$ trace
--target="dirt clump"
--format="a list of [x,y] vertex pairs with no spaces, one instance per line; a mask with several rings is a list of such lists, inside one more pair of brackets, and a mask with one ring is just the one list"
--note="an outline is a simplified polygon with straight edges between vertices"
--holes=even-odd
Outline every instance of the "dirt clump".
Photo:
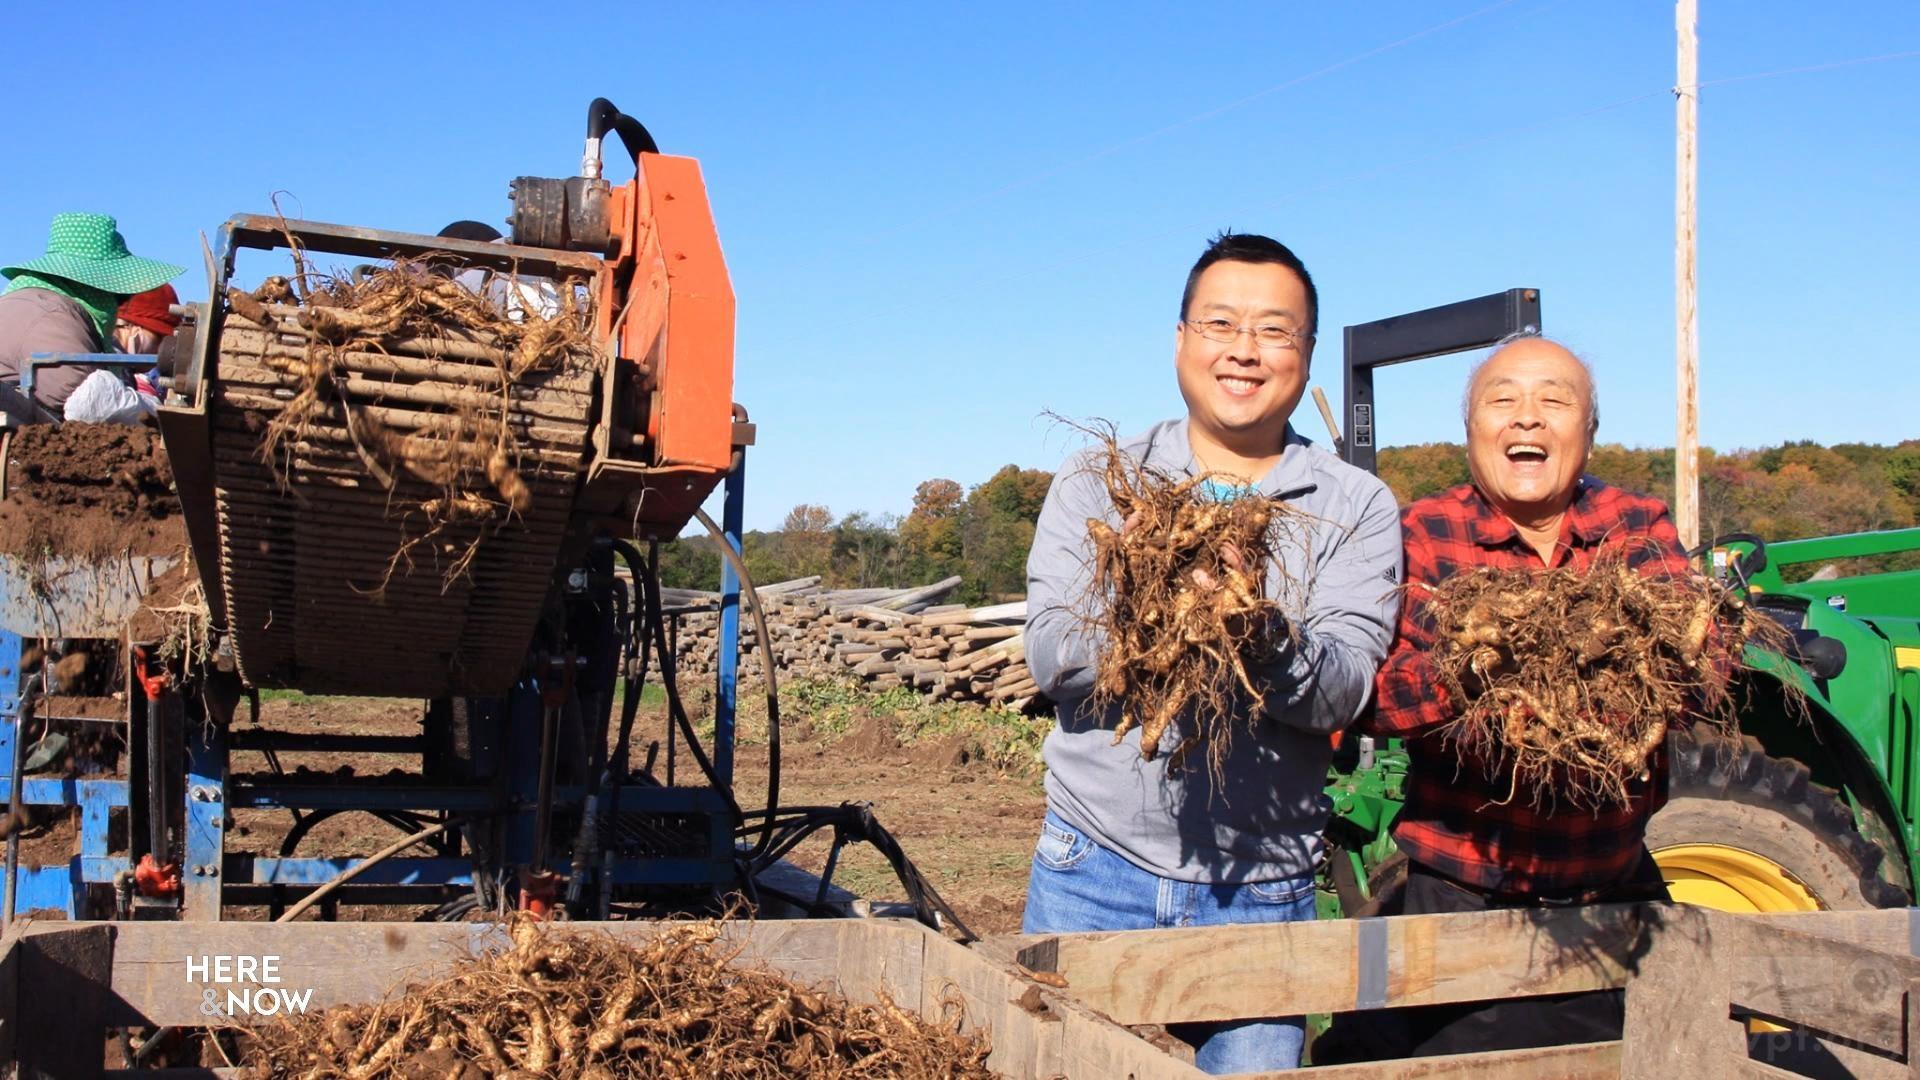
[[450,974],[378,1003],[340,1006],[260,1030],[244,1062],[242,1075],[257,1080],[350,1076],[367,1080],[416,1077],[559,1076],[612,1080],[616,1078],[798,1077],[985,1078],[989,1046],[983,1039],[961,1034],[952,1019],[935,1023],[891,1004],[860,1005],[828,992],[805,989],[777,973],[732,963],[736,950],[722,943],[723,921],[705,920],[670,924],[649,941],[627,944],[605,933],[569,932],[522,919],[509,924],[512,948],[459,962]]
[[1094,550],[1087,623],[1104,646],[1099,654],[1093,700],[1097,707],[1121,710],[1114,743],[1138,726],[1142,758],[1153,760],[1166,732],[1179,721],[1181,738],[1170,757],[1176,762],[1204,743],[1213,762],[1221,761],[1232,735],[1228,721],[1242,701],[1258,716],[1262,696],[1249,671],[1251,659],[1283,646],[1289,635],[1281,598],[1265,596],[1264,570],[1275,556],[1275,535],[1296,512],[1265,497],[1216,498],[1209,485],[1216,475],[1174,476],[1123,453],[1111,431],[1098,431],[1097,467],[1122,524],[1118,530],[1099,517],[1087,520]]
[[156,646],[157,658],[167,661],[180,661],[191,667],[205,662],[211,642],[210,614],[203,583],[190,554],[184,557],[167,572],[154,580],[127,625],[127,641],[134,644]]
[[65,423],[15,428],[6,443],[7,498],[0,502],[0,554],[30,560],[51,556],[92,561],[124,553],[139,556],[173,554],[185,548],[186,534],[169,464],[159,435],[147,427],[112,424]]
[[1779,625],[1747,605],[1742,594],[1698,577],[1649,576],[1631,568],[1625,547],[1605,550],[1587,570],[1478,569],[1455,575],[1432,589],[1426,602],[1437,636],[1429,654],[1460,714],[1441,734],[1497,772],[1509,773],[1515,797],[1527,790],[1536,804],[1596,808],[1623,804],[1671,726],[1698,720],[1731,732],[1737,713],[1730,677],[1749,643],[1777,650],[1788,636]]

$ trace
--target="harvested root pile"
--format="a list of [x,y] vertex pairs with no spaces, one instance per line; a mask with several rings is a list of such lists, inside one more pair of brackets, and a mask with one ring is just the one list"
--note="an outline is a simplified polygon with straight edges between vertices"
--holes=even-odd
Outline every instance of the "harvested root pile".
[[[321,428],[343,428],[367,475],[390,492],[406,477],[429,484],[439,493],[399,509],[421,513],[431,527],[397,551],[389,574],[411,560],[412,551],[457,523],[491,525],[530,510],[534,493],[522,475],[523,450],[512,422],[516,402],[541,375],[585,371],[595,363],[585,316],[568,308],[547,319],[533,310],[504,311],[492,301],[420,265],[402,261],[355,278],[327,278],[309,273],[297,257],[296,281],[314,280],[318,286],[297,297],[293,280],[273,276],[251,293],[229,289],[231,311],[258,327],[275,327],[276,316],[291,312],[308,339],[304,350],[271,352],[260,359],[267,368],[290,379],[291,395],[266,424],[259,450],[285,483],[296,467],[294,450]],[[392,425],[380,415],[389,395],[413,412],[408,427]],[[470,368],[435,365],[439,356],[456,362],[483,359],[493,363],[493,377],[479,380]],[[449,579],[466,571],[478,545],[473,543],[446,569]],[[458,376],[454,383],[436,383],[436,370]],[[565,282],[559,294],[571,302],[575,288]],[[368,377],[386,375],[385,385]]]
[[1623,805],[1672,725],[1694,719],[1732,730],[1735,711],[1729,676],[1748,642],[1776,649],[1786,636],[1780,625],[1748,607],[1740,594],[1700,578],[1648,577],[1630,568],[1623,549],[1603,551],[1589,570],[1478,569],[1456,575],[1433,589],[1427,603],[1438,634],[1429,654],[1454,701],[1465,705],[1443,735],[1499,772],[1509,773],[1514,796],[1528,790],[1536,805],[1566,804],[1587,809]]
[[1217,499],[1207,492],[1208,476],[1174,477],[1155,470],[1121,451],[1110,432],[1098,434],[1105,446],[1100,473],[1124,526],[1118,530],[1098,518],[1087,521],[1095,551],[1088,620],[1103,642],[1093,700],[1098,707],[1119,706],[1121,718],[1114,743],[1138,726],[1142,757],[1154,759],[1165,732],[1183,715],[1194,730],[1184,731],[1172,757],[1176,761],[1204,742],[1217,763],[1231,740],[1228,720],[1239,702],[1257,711],[1262,696],[1248,670],[1249,657],[1272,650],[1282,604],[1264,595],[1262,571],[1274,557],[1274,527],[1292,511],[1266,498]]
[[718,944],[722,923],[704,921],[675,924],[638,947],[598,934],[545,931],[532,921],[513,924],[511,950],[463,962],[445,979],[409,987],[404,995],[376,1004],[338,1007],[262,1031],[246,1060],[244,1075],[257,1080],[292,1080],[521,1077],[590,1078],[824,1077],[829,1078],[982,1078],[994,1076],[984,1065],[989,1046],[888,1004],[870,1007],[799,987],[778,974],[730,965],[730,954]]

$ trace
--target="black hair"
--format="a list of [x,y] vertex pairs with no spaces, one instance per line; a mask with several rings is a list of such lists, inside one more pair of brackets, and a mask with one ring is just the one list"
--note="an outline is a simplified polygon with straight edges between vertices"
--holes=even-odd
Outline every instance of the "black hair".
[[1216,263],[1224,261],[1282,265],[1294,273],[1304,285],[1308,300],[1307,331],[1310,336],[1317,334],[1318,298],[1316,287],[1304,264],[1294,252],[1283,244],[1263,235],[1238,233],[1227,230],[1214,237],[1192,268],[1187,278],[1181,302],[1180,319],[1186,320],[1197,283],[1203,272]]
[[491,242],[502,238],[502,234],[496,229],[484,223],[468,219],[464,219],[450,223],[437,234],[440,238],[482,242]]

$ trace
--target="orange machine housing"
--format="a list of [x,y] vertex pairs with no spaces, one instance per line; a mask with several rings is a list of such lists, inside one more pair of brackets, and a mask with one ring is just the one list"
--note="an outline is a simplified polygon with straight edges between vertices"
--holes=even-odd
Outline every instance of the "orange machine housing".
[[643,152],[633,181],[610,191],[607,211],[612,243],[606,271],[598,276],[598,335],[614,351],[581,508],[603,519],[603,526],[617,534],[666,539],[676,535],[724,477],[752,429],[737,424],[733,402],[734,298],[697,160]]

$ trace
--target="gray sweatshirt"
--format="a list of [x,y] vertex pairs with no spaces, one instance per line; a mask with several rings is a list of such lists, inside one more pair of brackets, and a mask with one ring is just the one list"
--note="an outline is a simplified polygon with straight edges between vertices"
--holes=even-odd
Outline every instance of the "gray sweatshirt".
[[[1038,521],[1028,564],[1027,659],[1040,691],[1058,703],[1058,724],[1043,746],[1049,807],[1097,842],[1158,876],[1191,882],[1243,884],[1307,875],[1318,863],[1330,802],[1323,793],[1331,751],[1329,735],[1354,721],[1369,699],[1374,673],[1387,652],[1398,609],[1402,554],[1399,511],[1383,482],[1321,450],[1288,427],[1282,461],[1256,485],[1259,492],[1308,515],[1276,523],[1275,548],[1295,588],[1285,588],[1276,567],[1268,567],[1267,595],[1280,599],[1298,637],[1259,673],[1266,714],[1250,723],[1243,700],[1217,784],[1203,748],[1190,754],[1185,768],[1170,773],[1167,754],[1178,742],[1183,721],[1177,720],[1153,762],[1141,760],[1138,728],[1113,745],[1118,709],[1100,716],[1089,702],[1099,644],[1084,627],[1092,549],[1086,521],[1099,517],[1117,528],[1121,522],[1101,479],[1098,452],[1077,453],[1057,472]],[[1184,419],[1160,423],[1142,435],[1122,440],[1122,451],[1176,477],[1197,472]]]

